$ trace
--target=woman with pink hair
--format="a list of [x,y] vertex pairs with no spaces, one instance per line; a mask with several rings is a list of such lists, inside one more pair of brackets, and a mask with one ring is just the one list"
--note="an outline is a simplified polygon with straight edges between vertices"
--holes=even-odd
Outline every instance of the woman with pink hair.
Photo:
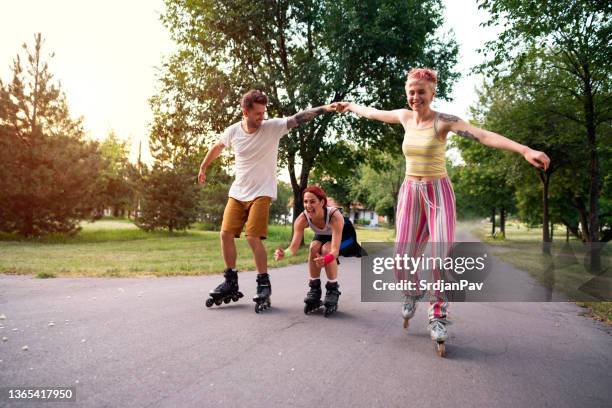
[[[450,132],[494,148],[507,150],[521,154],[529,163],[538,168],[547,169],[550,161],[546,154],[513,141],[501,135],[472,125],[456,116],[435,111],[431,107],[438,81],[436,71],[426,68],[415,68],[408,73],[405,88],[409,110],[405,108],[387,111],[359,105],[349,102],[338,102],[336,108],[338,112],[354,111],[357,115],[391,124],[401,124],[405,130],[402,148],[406,162],[405,179],[399,192],[396,219],[396,253],[401,256],[405,254],[412,257],[420,255],[427,244],[432,248],[433,255],[445,257],[451,247],[454,240],[456,218],[454,192],[445,168],[445,145]],[[438,355],[445,356],[444,342],[448,336],[446,328],[448,303],[443,292],[430,293],[429,328],[431,337],[437,344]],[[406,329],[416,309],[417,302],[424,294],[417,291],[406,292],[402,313]],[[397,268],[395,272],[398,281],[406,280],[407,272]],[[433,280],[440,280],[440,271],[433,270]],[[414,271],[408,278],[416,283],[418,278]]]

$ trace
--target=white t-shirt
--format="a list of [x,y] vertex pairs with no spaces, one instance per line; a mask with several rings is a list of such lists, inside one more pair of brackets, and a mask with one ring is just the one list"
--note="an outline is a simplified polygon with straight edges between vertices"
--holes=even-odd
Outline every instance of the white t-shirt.
[[229,196],[240,201],[249,201],[261,196],[268,196],[275,200],[277,196],[277,169],[278,147],[281,137],[288,133],[287,118],[275,118],[277,119],[264,120],[255,133],[249,134],[242,129],[240,121],[228,127],[224,132],[219,141],[228,148],[232,148],[235,154],[235,179],[229,191]]

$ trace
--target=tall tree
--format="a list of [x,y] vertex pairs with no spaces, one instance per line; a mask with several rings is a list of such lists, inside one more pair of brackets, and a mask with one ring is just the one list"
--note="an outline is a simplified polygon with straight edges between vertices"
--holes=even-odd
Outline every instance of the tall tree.
[[131,206],[135,199],[135,192],[132,188],[129,178],[134,171],[134,166],[129,161],[128,156],[129,152],[126,142],[119,139],[113,130],[111,131],[100,145],[100,151],[105,162],[105,166],[100,179],[99,194],[99,206],[98,213],[107,208],[111,209],[113,216],[124,216],[126,212],[130,210]]
[[83,141],[82,119],[73,119],[70,115],[65,95],[54,80],[42,50],[43,41],[41,34],[36,34],[33,48],[23,45],[23,53],[26,57],[25,68],[19,53],[12,65],[13,79],[8,85],[0,81],[0,179],[0,230],[15,232],[27,237],[52,232],[73,232],[79,229],[79,221],[92,215],[96,200],[95,188],[103,163],[96,143]]
[[150,103],[154,117],[149,138],[151,153],[154,159],[154,163],[151,169],[145,169],[138,179],[140,210],[135,223],[144,230],[166,229],[170,231],[187,229],[192,223],[198,220],[204,221],[210,227],[219,228],[229,187],[229,177],[222,167],[222,163],[215,163],[211,171],[211,181],[202,190],[197,184],[197,171],[200,160],[206,154],[206,148],[202,142],[204,130],[199,124],[193,124],[188,109],[189,104],[182,93],[162,93],[151,98]]
[[[238,103],[241,94],[250,88],[260,88],[270,95],[269,115],[276,117],[289,116],[305,108],[345,99],[389,109],[405,105],[404,82],[407,69],[419,65],[435,67],[440,75],[438,95],[445,98],[456,75],[451,69],[456,62],[457,46],[452,38],[442,38],[435,35],[442,23],[442,5],[440,0],[409,1],[391,0],[372,0],[357,2],[350,0],[307,0],[254,2],[245,0],[213,1],[166,0],[167,9],[162,18],[180,49],[164,66],[162,71],[160,97],[170,109],[185,109],[186,116],[182,118],[179,136],[189,140],[194,135],[203,135],[209,144],[218,132],[240,118]],[[294,218],[303,210],[301,193],[306,186],[312,169],[320,163],[322,153],[340,138],[348,137],[362,146],[376,146],[380,148],[401,143],[401,132],[374,122],[326,115],[292,132],[281,141],[279,158],[289,171],[294,198]]]
[[[547,70],[566,74],[567,81],[549,82],[546,86],[554,89],[574,102],[580,109],[572,113],[562,110],[556,112],[582,127],[587,146],[589,175],[590,181],[588,210],[589,242],[599,242],[600,236],[599,201],[602,183],[600,169],[601,147],[606,145],[606,141],[602,141],[602,129],[612,118],[610,85],[612,75],[612,3],[603,1],[581,0],[527,0],[523,1],[507,0],[480,0],[478,6],[491,14],[487,25],[504,24],[504,30],[497,39],[486,44],[485,50],[493,57],[480,66],[480,70],[499,78],[512,78],[508,74],[527,64]],[[596,264],[600,259],[592,258]]]
[[186,230],[198,217],[198,207],[199,190],[191,167],[181,166],[170,168],[155,162],[152,169],[143,171],[140,187],[140,207],[136,222],[137,226],[147,231],[166,229],[171,233],[177,230]]
[[[588,183],[589,177],[589,168],[583,164],[589,161],[587,140],[583,136],[582,126],[568,118],[578,114],[581,108],[575,104],[575,98],[562,93],[554,84],[565,83],[571,80],[567,73],[547,67],[539,63],[539,54],[532,53],[525,56],[525,65],[512,68],[512,81],[501,80],[483,88],[480,101],[481,111],[479,115],[488,127],[509,135],[516,140],[546,152],[551,159],[551,164],[546,171],[534,170],[512,160],[507,160],[503,162],[517,191],[519,214],[533,223],[539,218],[543,228],[543,248],[547,253],[550,247],[552,226],[550,221],[551,211],[555,212],[556,222],[562,221],[571,228],[568,223],[575,217],[565,211],[560,213],[560,207],[551,208],[552,201],[559,203],[564,200],[578,212],[585,241],[589,241],[588,201],[589,193]],[[541,182],[540,194],[543,202],[535,215],[533,197],[538,193],[530,191],[534,188],[535,174]],[[557,179],[557,186],[553,184],[553,179]]]

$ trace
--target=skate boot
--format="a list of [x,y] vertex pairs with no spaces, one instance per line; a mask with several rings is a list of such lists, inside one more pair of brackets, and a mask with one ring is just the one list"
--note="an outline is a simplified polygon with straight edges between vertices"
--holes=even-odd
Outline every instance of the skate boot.
[[403,326],[406,330],[409,326],[409,321],[414,315],[416,311],[417,305],[417,298],[413,296],[406,295],[404,301],[402,309],[402,316],[404,320]]
[[206,307],[210,307],[214,304],[218,306],[222,303],[228,304],[232,301],[236,302],[244,296],[239,290],[237,271],[227,267],[224,272],[225,281],[209,292],[209,297],[205,303]]
[[255,312],[258,313],[269,308],[271,305],[270,297],[271,293],[271,286],[268,273],[258,274],[256,279],[257,283],[257,294],[252,298],[255,303]]
[[324,316],[327,317],[332,314],[337,310],[338,300],[341,293],[339,290],[339,286],[337,282],[332,283],[328,282],[326,284],[326,294],[324,302],[325,311],[324,312]]
[[442,357],[446,356],[445,346],[445,342],[448,337],[446,326],[446,322],[442,320],[433,320],[429,322],[430,338],[437,343],[435,345],[438,356]]
[[304,313],[306,314],[317,309],[322,306],[321,295],[322,297],[321,283],[320,279],[313,279],[315,280],[310,280],[309,285],[310,289],[306,296],[304,300],[305,305],[304,308]]

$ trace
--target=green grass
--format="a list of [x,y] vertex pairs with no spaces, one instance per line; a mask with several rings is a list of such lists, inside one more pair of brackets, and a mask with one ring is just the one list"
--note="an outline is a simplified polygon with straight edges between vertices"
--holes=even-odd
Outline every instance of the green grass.
[[[148,233],[140,230],[128,221],[113,219],[84,224],[82,231],[73,236],[52,235],[37,239],[21,239],[5,234],[0,236],[0,273],[13,274],[33,274],[39,277],[117,277],[195,275],[220,273],[224,269],[219,240],[219,233],[194,229],[179,233],[158,232]],[[271,268],[306,262],[307,248],[302,248],[296,256],[287,258],[279,262],[272,260],[275,248],[288,246],[291,236],[291,226],[271,225],[268,239],[263,242],[268,251],[268,263]],[[238,256],[237,266],[239,270],[254,270],[255,266],[250,249],[244,237],[236,241]],[[360,241],[362,233],[372,240],[384,240],[389,238],[389,230],[383,229],[359,230]],[[312,239],[313,233],[307,229],[305,237],[306,243]]]
[[395,232],[394,228],[385,228],[379,227],[373,228],[367,227],[367,228],[356,226],[356,230],[359,243],[366,242],[393,242],[395,238]]
[[[591,280],[594,276],[587,271],[584,265],[588,264],[588,260],[582,244],[571,236],[568,247],[565,243],[565,226],[555,225],[552,256],[545,255],[542,251],[542,233],[541,228],[529,228],[523,224],[516,222],[506,222],[506,238],[497,237],[490,237],[491,223],[462,223],[462,227],[468,229],[484,242],[490,245],[494,254],[503,261],[511,264],[528,273],[540,282],[566,294],[571,299],[585,300],[585,294],[577,288]],[[592,301],[594,302],[576,302],[582,306],[589,309],[593,317],[612,324],[612,302]],[[602,265],[611,265],[612,256],[609,245],[602,256]],[[608,279],[612,278],[609,269],[603,277]],[[550,268],[551,263],[555,264],[554,270]]]

